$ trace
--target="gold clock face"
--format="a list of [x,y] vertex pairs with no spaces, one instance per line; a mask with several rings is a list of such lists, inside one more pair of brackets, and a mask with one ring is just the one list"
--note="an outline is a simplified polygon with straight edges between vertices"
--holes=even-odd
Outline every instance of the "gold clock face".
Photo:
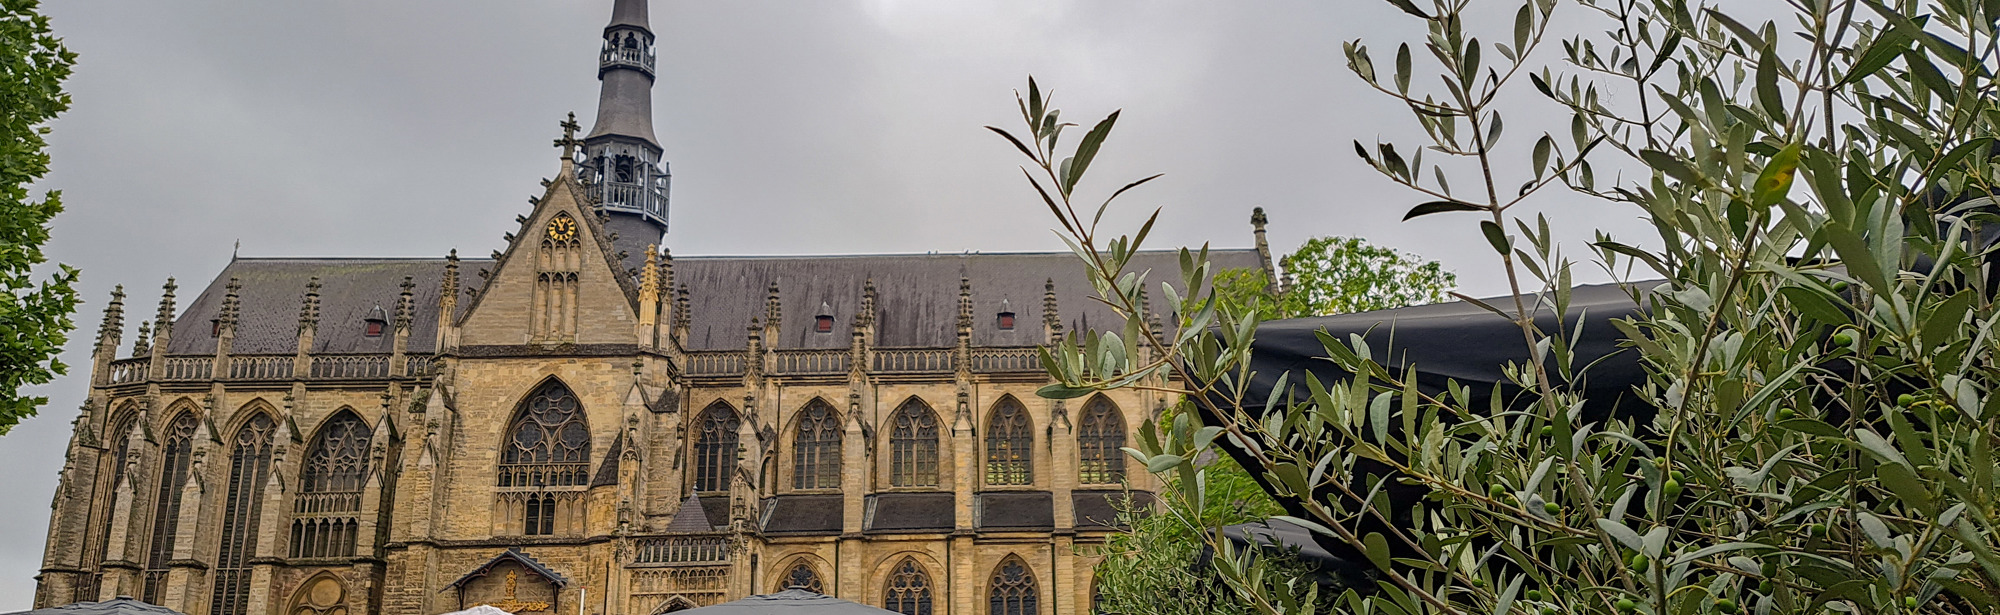
[[577,234],[577,223],[569,217],[558,217],[551,221],[547,230],[547,234],[550,239],[557,241],[568,241],[574,239]]

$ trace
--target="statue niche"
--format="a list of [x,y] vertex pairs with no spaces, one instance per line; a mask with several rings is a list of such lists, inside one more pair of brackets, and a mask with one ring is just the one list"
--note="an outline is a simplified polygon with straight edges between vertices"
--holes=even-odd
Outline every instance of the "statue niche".
[[453,583],[459,592],[460,608],[487,605],[512,613],[555,613],[562,588],[567,584],[566,579],[517,550],[509,549]]

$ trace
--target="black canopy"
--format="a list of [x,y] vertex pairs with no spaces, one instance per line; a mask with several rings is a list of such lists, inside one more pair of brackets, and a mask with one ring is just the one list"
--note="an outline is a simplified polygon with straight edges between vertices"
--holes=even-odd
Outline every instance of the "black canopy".
[[[1521,329],[1509,319],[1466,301],[1361,313],[1271,321],[1260,325],[1252,346],[1248,400],[1265,400],[1284,373],[1298,398],[1305,398],[1305,375],[1310,372],[1324,382],[1349,379],[1353,375],[1332,362],[1315,332],[1323,330],[1344,342],[1355,334],[1365,339],[1374,359],[1394,374],[1413,368],[1419,390],[1440,395],[1452,381],[1468,388],[1475,408],[1485,408],[1497,391],[1505,406],[1512,406],[1521,391],[1503,376],[1506,363],[1524,364],[1530,357]],[[1646,378],[1635,350],[1620,346],[1624,336],[1610,321],[1644,314],[1634,296],[1650,292],[1662,282],[1648,282],[1578,286],[1572,292],[1567,314],[1558,324],[1553,304],[1540,295],[1522,296],[1543,331],[1577,332],[1574,381],[1569,384],[1585,396],[1584,423],[1611,416],[1650,412],[1650,407],[1632,393]],[[1255,542],[1288,546],[1306,561],[1327,565],[1336,573],[1361,573],[1367,559],[1347,545],[1281,522],[1234,525],[1224,533],[1239,543]],[[1414,502],[1424,494],[1421,487],[1391,483],[1385,490],[1393,502]],[[1256,468],[1244,451],[1231,445],[1226,438],[1215,441],[1245,468]],[[1277,498],[1289,515],[1311,519],[1297,498]],[[1364,459],[1357,471],[1387,476],[1389,467]],[[1514,308],[1513,297],[1505,296],[1481,301],[1509,312]],[[1204,422],[1216,425],[1220,418],[1204,410]],[[1321,501],[1336,494],[1329,488],[1314,494]],[[1398,506],[1395,510],[1406,515],[1411,507]],[[1250,472],[1262,484],[1261,472]],[[1245,408],[1256,415],[1263,408]]]

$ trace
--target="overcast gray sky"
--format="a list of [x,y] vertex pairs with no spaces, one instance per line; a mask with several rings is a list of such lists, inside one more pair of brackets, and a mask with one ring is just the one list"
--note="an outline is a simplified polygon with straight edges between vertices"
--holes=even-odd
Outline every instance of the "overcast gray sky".
[[[1050,218],[1016,170],[1020,155],[980,126],[1015,127],[1013,91],[1034,73],[1073,121],[1093,121],[1116,107],[1126,112],[1091,174],[1102,184],[1158,172],[1167,176],[1132,195],[1110,224],[1127,229],[1151,206],[1166,209],[1153,236],[1158,248],[1199,243],[1248,247],[1250,208],[1266,207],[1275,249],[1288,251],[1310,235],[1354,235],[1445,262],[1476,295],[1502,292],[1498,269],[1470,219],[1445,216],[1398,222],[1417,198],[1380,179],[1354,156],[1351,141],[1411,136],[1415,123],[1345,70],[1340,42],[1362,37],[1381,45],[1416,34],[1414,20],[1379,2],[932,2],[913,0],[698,2],[655,0],[651,12],[660,52],[654,117],[674,178],[669,246],[678,254],[776,254],[1060,250]],[[131,326],[151,313],[164,277],[177,276],[189,297],[221,269],[239,238],[244,256],[440,256],[454,247],[472,256],[493,251],[558,161],[550,143],[565,112],[594,116],[598,38],[611,2],[369,0],[316,4],[285,2],[123,2],[61,0],[44,7],[79,61],[68,87],[76,103],[54,126],[52,187],[64,190],[68,209],[55,223],[52,258],[82,268],[83,305],[66,361],[81,367],[111,285],[126,284]],[[45,537],[50,496],[86,380],[78,373],[46,388],[50,406],[0,441],[0,515],[15,521],[0,527],[0,610],[28,607]],[[1542,200],[1562,237],[1586,240],[1592,227],[1642,237],[1635,211],[1557,195]],[[1535,121],[1510,118],[1510,132],[1525,152]]]

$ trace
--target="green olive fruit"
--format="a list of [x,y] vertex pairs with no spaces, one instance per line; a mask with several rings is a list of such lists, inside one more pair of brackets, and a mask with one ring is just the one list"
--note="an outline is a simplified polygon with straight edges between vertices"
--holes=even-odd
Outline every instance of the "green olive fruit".
[[1677,500],[1682,493],[1683,489],[1681,484],[1678,480],[1669,479],[1662,485],[1662,493],[1666,502],[1672,502]]
[[1724,613],[1735,613],[1737,610],[1737,605],[1732,599],[1726,598],[1716,600],[1715,605],[1718,610]]
[[1851,346],[1855,341],[1854,337],[1850,332],[1844,331],[1836,332],[1832,337],[1832,343],[1838,346]]
[[1476,578],[1472,580],[1472,586],[1482,588],[1488,584],[1483,578]]
[[1630,560],[1630,566],[1633,571],[1639,573],[1645,573],[1649,566],[1649,558],[1642,554],[1634,554]]
[[1780,420],[1789,420],[1796,417],[1796,411],[1790,408],[1783,408],[1778,411],[1776,416]]
[[1494,484],[1489,486],[1488,491],[1490,497],[1496,499],[1502,497],[1506,492],[1506,486],[1499,484]]
[[1679,482],[1686,480],[1684,474],[1680,471],[1677,470],[1669,472],[1669,478],[1674,481]]
[[1826,537],[1829,533],[1828,527],[1822,523],[1815,523],[1810,526],[1810,533],[1817,537]]
[[1543,508],[1550,516],[1560,516],[1562,512],[1562,508],[1560,504],[1553,502],[1546,502]]
[[1850,286],[1849,282],[1841,281],[1835,281],[1832,285],[1832,289],[1836,292],[1846,292]]
[[1625,612],[1631,612],[1635,610],[1637,605],[1634,601],[1629,598],[1620,598],[1615,604],[1618,611]]
[[1769,595],[1774,594],[1776,589],[1776,583],[1769,580],[1764,580],[1758,584],[1758,591],[1764,594]]
[[1911,595],[1913,596],[1906,596],[1904,602],[1906,607],[1914,609],[1920,604],[1919,600],[1917,596]]
[[1778,564],[1773,560],[1766,560],[1762,562],[1760,569],[1761,575],[1765,577],[1773,577],[1777,576],[1778,570]]
[[1905,407],[1910,407],[1916,403],[1917,399],[1914,395],[1907,393],[1899,395],[1896,400],[1898,406]]
[[1531,589],[1524,594],[1526,598],[1531,601],[1538,601],[1542,600],[1542,591]]
[[1552,426],[1546,425],[1540,428],[1539,432],[1542,437],[1550,437],[1554,435],[1554,430]]

